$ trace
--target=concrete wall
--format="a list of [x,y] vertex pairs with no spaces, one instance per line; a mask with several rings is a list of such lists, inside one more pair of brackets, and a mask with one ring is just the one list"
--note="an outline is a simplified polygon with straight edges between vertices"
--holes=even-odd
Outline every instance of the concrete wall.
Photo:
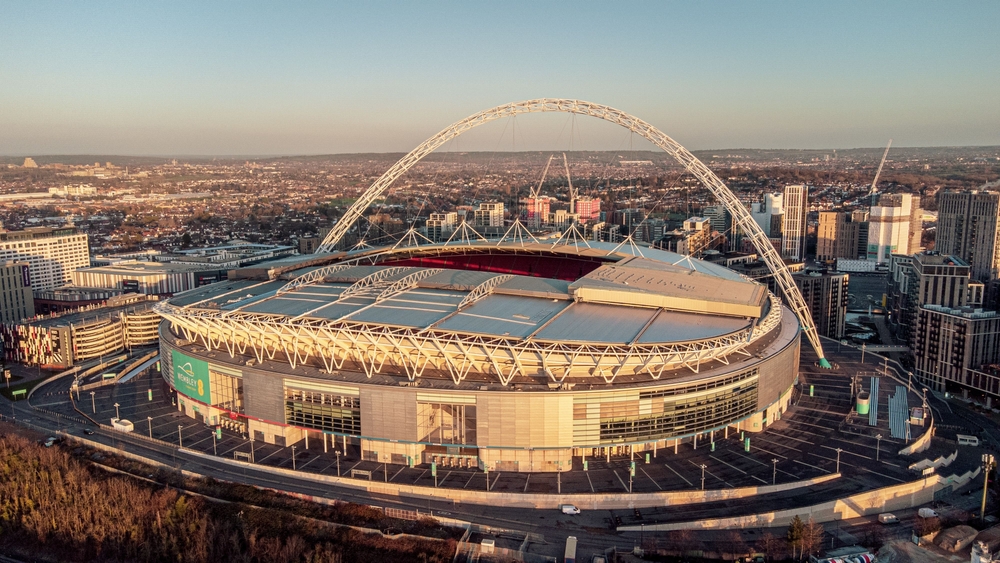
[[568,494],[564,495],[546,494],[500,493],[493,492],[439,488],[380,482],[374,477],[372,481],[308,473],[270,467],[265,468],[245,462],[216,457],[184,449],[183,454],[195,458],[203,458],[232,465],[263,469],[274,474],[319,482],[389,497],[403,497],[413,499],[426,499],[479,505],[547,509],[557,509],[560,504],[574,504],[582,509],[589,510],[637,508],[660,506],[678,506],[734,499],[811,487],[839,478],[841,474],[833,474],[797,482],[776,485],[700,491],[700,490],[651,493],[591,494]]
[[[811,506],[730,518],[708,519],[697,521],[646,525],[641,528],[647,531],[665,531],[685,529],[725,529],[787,526],[796,515],[804,520],[811,517],[818,523],[829,522],[890,511],[911,508],[932,502],[936,492],[947,487],[958,488],[977,476],[981,472],[978,468],[962,475],[945,477],[934,475],[915,481],[885,488],[868,491],[837,500]],[[618,531],[641,531],[639,526],[621,526]]]

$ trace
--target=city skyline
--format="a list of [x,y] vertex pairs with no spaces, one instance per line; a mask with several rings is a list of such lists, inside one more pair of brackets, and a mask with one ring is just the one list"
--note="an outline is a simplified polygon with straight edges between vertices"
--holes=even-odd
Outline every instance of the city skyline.
[[[0,46],[8,55],[0,63],[0,154],[277,155],[407,151],[449,124],[493,105],[539,97],[568,97],[608,104],[647,120],[691,149],[876,147],[893,137],[895,146],[1000,145],[1000,107],[995,102],[997,75],[988,71],[1000,41],[989,27],[1000,7],[986,2],[959,5],[842,3],[823,5],[779,3],[690,6],[679,4],[586,5],[573,7],[516,5],[499,12],[486,5],[267,6],[177,5],[168,6],[15,4],[0,28]],[[532,116],[490,126],[443,150],[646,149],[620,130],[583,118]]]

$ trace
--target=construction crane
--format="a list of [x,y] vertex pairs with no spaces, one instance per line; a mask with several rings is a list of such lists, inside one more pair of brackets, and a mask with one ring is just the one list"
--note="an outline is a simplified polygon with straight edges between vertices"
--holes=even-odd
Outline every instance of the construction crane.
[[891,147],[892,139],[890,139],[886,148],[871,185],[869,196],[873,205],[874,201],[874,196],[876,195],[877,191],[876,185],[885,162],[890,148]]
[[543,184],[547,174],[550,165],[555,155],[550,155],[550,156],[543,170],[543,173],[537,186],[531,191],[530,196],[533,199],[537,200],[540,196],[540,190]]
[[570,213],[576,213],[575,204],[576,200],[578,196],[577,192],[574,190],[571,179],[566,154],[562,153],[564,164],[568,185],[570,201]]

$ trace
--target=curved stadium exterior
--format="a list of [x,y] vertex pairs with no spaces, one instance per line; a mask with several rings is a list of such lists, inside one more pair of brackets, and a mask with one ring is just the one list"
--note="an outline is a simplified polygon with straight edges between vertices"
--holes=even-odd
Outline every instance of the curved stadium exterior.
[[710,442],[721,433],[762,430],[787,408],[798,370],[800,333],[797,318],[767,289],[725,268],[669,252],[593,243],[466,241],[294,257],[230,272],[230,280],[188,291],[158,305],[163,376],[177,392],[179,408],[190,417],[247,432],[253,439],[286,446],[310,439],[341,450],[349,446],[367,460],[414,465],[429,463],[504,471],[559,471],[572,469],[573,458],[616,455],[674,447],[682,441]]

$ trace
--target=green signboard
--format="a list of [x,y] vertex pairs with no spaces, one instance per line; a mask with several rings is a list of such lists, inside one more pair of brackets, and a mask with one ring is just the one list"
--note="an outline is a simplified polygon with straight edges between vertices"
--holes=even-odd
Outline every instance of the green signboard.
[[176,350],[172,350],[173,380],[177,391],[185,395],[207,404],[211,404],[209,378],[208,366],[206,362],[188,357]]

